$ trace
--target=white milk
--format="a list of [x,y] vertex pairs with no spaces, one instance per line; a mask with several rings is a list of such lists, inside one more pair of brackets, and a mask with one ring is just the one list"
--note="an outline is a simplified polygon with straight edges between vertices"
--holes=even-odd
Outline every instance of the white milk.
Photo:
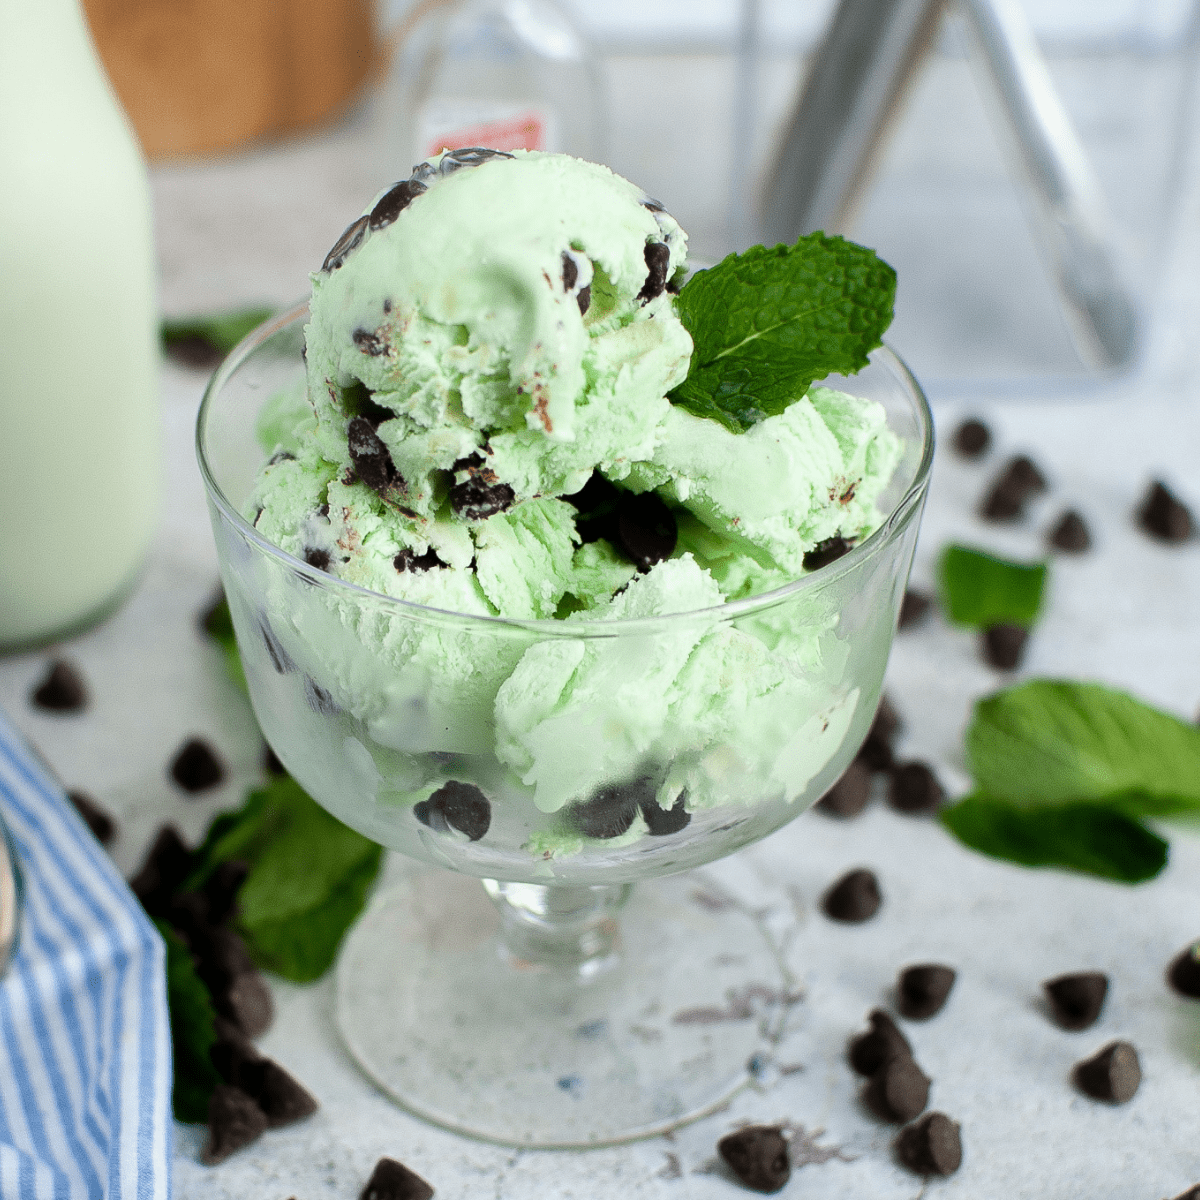
[[134,579],[158,516],[160,459],[154,266],[148,181],[139,150],[95,52],[78,0],[0,0],[0,257],[0,647],[32,642],[79,625],[113,605]]

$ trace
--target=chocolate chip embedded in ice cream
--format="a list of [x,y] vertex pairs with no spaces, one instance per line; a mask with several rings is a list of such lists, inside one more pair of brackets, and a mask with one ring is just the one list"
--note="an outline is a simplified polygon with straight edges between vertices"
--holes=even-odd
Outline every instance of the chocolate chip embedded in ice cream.
[[640,571],[647,572],[654,565],[670,557],[676,547],[677,531],[675,517],[661,498],[653,493],[635,495],[627,493],[621,496],[617,516],[617,534],[621,548]]
[[332,272],[341,267],[348,257],[362,242],[368,229],[369,217],[364,215],[352,222],[334,244],[323,262],[321,270],[325,272]]
[[407,485],[396,467],[386,446],[367,417],[357,416],[351,419],[347,428],[348,451],[359,479],[389,503],[398,504],[407,491]]
[[629,782],[600,788],[586,801],[573,805],[567,810],[572,826],[585,836],[598,839],[610,839],[620,836],[629,830],[641,805],[656,804],[654,782],[646,776]]
[[670,249],[665,243],[651,242],[646,245],[644,254],[647,270],[647,276],[642,288],[636,299],[644,304],[661,294],[665,288],[670,267]]
[[432,793],[428,799],[414,806],[414,814],[420,822],[432,828],[444,831],[448,827],[464,834],[472,841],[477,841],[487,834],[491,820],[491,805],[484,793],[475,785],[454,780],[450,780]]
[[803,556],[803,565],[806,570],[813,571],[830,564],[846,554],[852,548],[852,542],[840,536],[834,536],[819,543]]
[[426,185],[418,180],[409,179],[393,185],[376,203],[369,214],[368,223],[371,230],[378,230],[394,222],[402,211],[418,196],[427,190]]
[[472,475],[451,488],[449,494],[450,504],[455,513],[469,520],[483,520],[511,507],[515,500],[515,493],[510,485],[502,482],[488,483],[479,475]]
[[691,816],[686,807],[687,790],[681,792],[670,809],[661,808],[654,798],[639,800],[640,810],[648,828],[648,833],[652,836],[665,836],[682,831],[691,822]]

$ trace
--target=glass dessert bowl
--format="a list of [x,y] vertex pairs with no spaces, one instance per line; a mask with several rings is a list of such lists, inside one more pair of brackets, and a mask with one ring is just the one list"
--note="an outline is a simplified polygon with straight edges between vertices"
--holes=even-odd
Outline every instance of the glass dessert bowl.
[[[826,791],[852,761],[872,722],[914,550],[932,455],[932,422],[922,392],[898,357],[883,347],[859,375],[828,384],[879,402],[902,446],[875,532],[828,563],[767,594],[656,616],[610,620],[512,619],[442,611],[364,590],[271,545],[242,514],[266,456],[256,434],[265,404],[304,388],[304,304],[251,333],[213,376],[199,413],[197,442],[223,577],[255,713],[270,744],[297,781],[337,818],[391,849],[442,871],[414,871],[400,886],[379,894],[347,939],[338,968],[338,1022],[350,1051],[375,1083],[412,1111],[456,1130],[512,1145],[591,1146],[659,1133],[717,1107],[764,1062],[788,1001],[789,981],[754,918],[689,871],[760,839],[799,815]],[[687,557],[667,564],[686,598],[695,564]],[[705,1018],[733,1005],[735,1020]]]

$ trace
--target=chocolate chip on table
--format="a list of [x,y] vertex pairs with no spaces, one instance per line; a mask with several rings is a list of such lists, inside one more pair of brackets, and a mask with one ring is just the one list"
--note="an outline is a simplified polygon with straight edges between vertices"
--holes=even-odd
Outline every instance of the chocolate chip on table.
[[1052,1017],[1059,1026],[1066,1030],[1077,1031],[1089,1028],[1099,1017],[1108,992],[1109,980],[1105,974],[1097,971],[1087,971],[1062,975],[1044,982],[1042,986],[1048,1000]]
[[846,923],[858,923],[866,921],[876,914],[882,902],[882,896],[876,876],[869,869],[859,868],[846,873],[828,889],[822,900],[822,907],[827,916],[835,920]]
[[944,790],[929,765],[919,759],[893,765],[891,770],[888,791],[888,801],[891,807],[902,812],[911,814],[936,812],[946,800]]
[[852,547],[852,542],[838,535],[827,539],[819,543],[804,555],[802,561],[804,569],[814,571],[830,564],[846,554]]
[[749,1125],[720,1139],[717,1145],[718,1152],[740,1182],[750,1189],[764,1193],[773,1193],[782,1189],[789,1180],[791,1171],[788,1153],[788,1144],[780,1126]]
[[337,240],[325,258],[321,270],[325,272],[331,272],[341,267],[347,258],[362,242],[369,226],[369,217],[364,215],[352,222]]
[[407,485],[397,468],[386,446],[380,438],[368,417],[355,415],[349,422],[347,428],[347,440],[348,452],[360,480],[389,503],[397,504],[400,498],[407,493]]
[[998,669],[1011,671],[1020,665],[1029,634],[1027,628],[1011,623],[999,623],[986,628],[981,635],[981,648],[985,662]]
[[956,980],[956,972],[949,966],[931,963],[914,965],[904,968],[899,974],[897,982],[897,1006],[902,1016],[912,1020],[925,1020],[937,1014],[943,1008]]
[[952,446],[959,456],[969,459],[977,459],[986,454],[991,444],[991,432],[987,425],[979,419],[973,418],[963,421],[957,428],[952,438]]
[[920,591],[910,588],[905,592],[901,605],[898,622],[898,630],[904,630],[916,627],[923,623],[931,611],[933,602],[930,596]]
[[315,1098],[293,1077],[282,1067],[271,1059],[260,1056],[239,1064],[237,1086],[253,1098],[265,1114],[269,1128],[279,1128],[293,1123],[313,1114],[319,1106]]
[[1118,1040],[1108,1043],[1092,1056],[1076,1064],[1073,1071],[1073,1078],[1077,1087],[1092,1098],[1117,1104],[1126,1103],[1134,1096],[1141,1082],[1141,1070],[1136,1049],[1127,1041]]
[[1195,522],[1189,508],[1176,497],[1161,480],[1155,480],[1150,486],[1136,512],[1136,522],[1144,532],[1159,541],[1175,544],[1186,541],[1194,534]]
[[175,826],[165,823],[159,830],[139,870],[130,880],[130,887],[151,917],[164,915],[173,894],[192,870],[194,855],[184,842]]
[[1188,1188],[1183,1192],[1172,1199],[1174,1200],[1200,1200],[1200,1183]]
[[478,841],[488,832],[491,819],[491,805],[484,793],[475,785],[450,779],[426,799],[414,806],[414,814],[422,824],[444,831],[447,826],[464,834],[472,841]]
[[685,788],[678,796],[670,809],[662,809],[654,798],[640,800],[640,810],[647,825],[648,835],[653,836],[667,836],[681,831],[690,823],[691,813],[686,810],[687,792]]
[[944,1114],[936,1111],[925,1114],[912,1124],[901,1130],[894,1144],[895,1154],[900,1164],[915,1173],[928,1176],[949,1176],[961,1166],[962,1152],[960,1126]]
[[371,1176],[360,1195],[359,1200],[431,1200],[435,1189],[421,1177],[403,1164],[391,1158],[383,1157],[377,1163]]
[[1023,515],[1026,502],[1032,495],[1046,490],[1047,483],[1042,473],[1027,456],[1021,455],[1011,459],[994,481],[980,508],[980,515],[986,519],[996,521],[1008,521],[1017,519]]
[[1090,532],[1082,516],[1076,510],[1070,509],[1064,512],[1047,535],[1047,543],[1051,548],[1070,553],[1083,553],[1091,548],[1092,542]]
[[1167,980],[1174,990],[1189,998],[1200,999],[1200,940],[1180,952],[1172,961],[1167,970]]
[[210,1046],[209,1055],[211,1062],[225,1083],[240,1087],[242,1074],[249,1065],[262,1061],[263,1057],[251,1041],[236,1024],[218,1015],[213,1022],[217,1040]]
[[670,248],[663,242],[650,242],[645,245],[644,258],[647,268],[647,275],[642,288],[636,298],[640,303],[644,304],[655,298],[664,291],[667,281],[670,262]]
[[903,1122],[911,1120],[924,1110],[927,1105],[931,1080],[922,1071],[910,1055],[898,1054],[883,1063],[871,1077],[863,1091],[863,1100],[875,1115],[886,1121]]
[[856,759],[824,795],[814,805],[815,809],[827,815],[846,819],[858,816],[865,808],[870,799],[873,773],[863,760]]
[[656,803],[654,782],[647,775],[629,782],[600,788],[587,800],[573,805],[568,811],[569,818],[576,829],[585,836],[598,839],[610,839],[623,835],[632,825],[640,806]]
[[32,701],[37,707],[51,711],[64,712],[80,711],[86,707],[89,699],[88,689],[80,670],[65,659],[56,659],[51,662],[47,673],[31,694]]
[[670,557],[675,548],[677,540],[677,527],[674,515],[663,500],[652,491],[638,495],[627,493],[622,495],[618,506],[617,531],[620,547],[641,572],[647,572],[656,564]]
[[410,179],[394,184],[376,203],[369,214],[368,223],[372,231],[385,227],[395,221],[401,212],[418,196],[427,190],[426,185],[418,180]]
[[265,745],[262,760],[263,769],[271,776],[280,777],[287,774],[287,770],[270,745]]
[[851,1038],[848,1044],[848,1057],[852,1068],[859,1074],[872,1076],[890,1059],[897,1056],[911,1057],[911,1046],[890,1015],[880,1009],[875,1009],[868,1015],[870,1029]]
[[223,1161],[236,1151],[252,1143],[267,1130],[267,1118],[256,1101],[240,1089],[227,1084],[218,1084],[213,1090],[208,1109],[209,1140],[201,1153],[201,1161],[208,1165],[214,1165]]
[[116,824],[112,816],[108,813],[91,797],[87,793],[77,790],[67,791],[68,799],[85,822],[98,842],[105,846],[112,841],[117,831]]
[[221,783],[225,776],[225,769],[211,746],[202,739],[192,738],[185,742],[172,759],[169,771],[171,777],[180,788],[192,794],[213,788]]
[[888,771],[894,762],[892,743],[901,726],[900,716],[885,694],[881,698],[868,734],[856,757],[872,771]]
[[449,501],[455,513],[469,520],[482,520],[511,507],[515,500],[515,492],[509,484],[502,482],[489,483],[479,475],[473,475],[462,482],[454,485],[449,492]]

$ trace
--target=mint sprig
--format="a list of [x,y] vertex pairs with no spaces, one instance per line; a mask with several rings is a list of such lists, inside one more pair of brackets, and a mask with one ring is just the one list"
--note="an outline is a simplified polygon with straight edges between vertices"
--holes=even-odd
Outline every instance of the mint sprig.
[[951,544],[943,551],[939,564],[939,588],[943,606],[950,620],[956,624],[979,628],[1008,623],[1029,628],[1035,623],[1042,604],[1048,571],[1045,563],[1026,564],[1003,559],[966,546]]
[[716,420],[732,432],[743,432],[767,416],[776,415],[805,394],[812,383],[832,373],[851,374],[866,366],[869,352],[881,345],[882,335],[893,318],[896,272],[871,251],[854,243],[817,232],[802,238],[795,245],[755,246],[691,277],[676,301],[679,314],[695,346],[687,378],[668,395],[671,401],[698,416]]
[[209,990],[197,973],[190,950],[182,938],[166,922],[154,921],[166,945],[166,967],[168,1002],[174,1067],[173,1076],[172,1107],[175,1117],[182,1122],[199,1123],[206,1121],[209,1101],[213,1089],[221,1080],[208,1054],[216,1040],[215,1011]]

